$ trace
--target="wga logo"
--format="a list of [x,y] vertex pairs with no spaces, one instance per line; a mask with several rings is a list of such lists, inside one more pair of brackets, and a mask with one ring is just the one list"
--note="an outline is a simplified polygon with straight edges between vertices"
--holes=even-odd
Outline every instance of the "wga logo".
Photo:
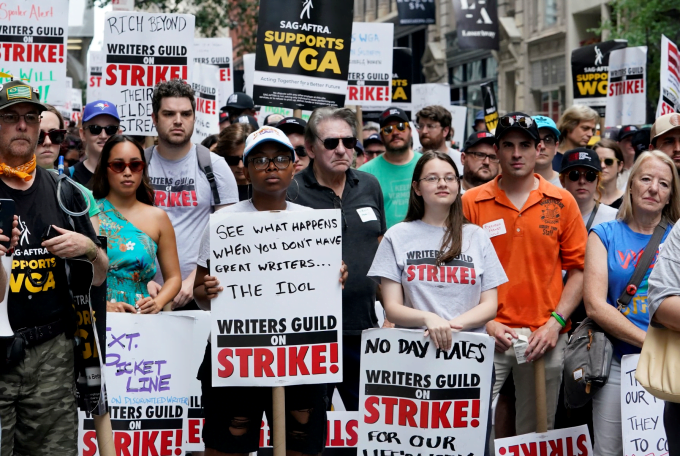
[[305,14],[307,15],[307,19],[310,19],[311,11],[313,7],[312,0],[303,0],[303,8],[300,17],[300,19],[304,19]]
[[596,46],[595,46],[594,50],[596,54],[595,62],[594,63],[595,66],[602,65],[603,61],[603,54],[600,49]]

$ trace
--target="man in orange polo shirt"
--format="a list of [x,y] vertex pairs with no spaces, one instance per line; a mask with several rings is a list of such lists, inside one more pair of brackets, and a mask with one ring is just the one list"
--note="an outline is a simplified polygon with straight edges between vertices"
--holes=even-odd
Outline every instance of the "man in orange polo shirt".
[[[465,216],[472,222],[484,228],[489,234],[510,282],[498,287],[498,313],[496,319],[487,324],[487,332],[495,338],[496,353],[495,357],[496,381],[493,392],[495,398],[509,374],[513,373],[516,391],[516,428],[518,435],[536,431],[534,367],[530,362],[545,357],[548,418],[548,428],[553,428],[562,375],[564,357],[563,352],[567,342],[568,318],[582,298],[584,257],[587,238],[585,227],[576,201],[567,191],[551,184],[533,171],[538,154],[539,131],[531,116],[516,111],[500,118],[495,134],[497,154],[500,160],[501,175],[486,184],[467,191],[462,198]],[[519,335],[528,338],[525,363],[518,363],[514,347]],[[568,281],[563,286],[562,269],[567,271]]]

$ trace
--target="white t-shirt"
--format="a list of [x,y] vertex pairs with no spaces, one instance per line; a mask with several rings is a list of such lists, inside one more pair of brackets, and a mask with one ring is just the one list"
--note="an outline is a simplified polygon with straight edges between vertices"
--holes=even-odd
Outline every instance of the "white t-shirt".
[[617,180],[617,189],[622,190],[626,189],[627,182],[632,168],[628,168],[630,169],[623,169],[621,173],[618,175]]
[[[214,205],[212,192],[207,178],[200,168],[194,144],[185,157],[178,160],[168,160],[162,157],[155,147],[148,169],[149,178],[155,193],[154,205],[166,211],[175,230],[182,280],[186,279],[195,268],[201,233],[207,224]],[[221,204],[230,204],[238,202],[238,190],[233,174],[223,158],[211,152],[211,160]],[[154,280],[162,284],[163,280],[160,267]]]
[[[592,228],[602,223],[616,219],[616,216],[619,210],[604,204],[600,204],[597,212],[595,216],[592,224],[590,228]],[[592,211],[587,214],[584,214],[583,217],[584,224],[587,224],[588,221],[592,212]]]
[[[448,320],[461,315],[479,304],[481,293],[499,286],[508,280],[488,235],[481,227],[471,224],[467,224],[463,226],[461,255],[442,266],[435,265],[445,230],[441,227],[431,226],[419,220],[399,223],[387,231],[379,247],[368,275],[379,283],[381,278],[386,278],[402,284],[404,291],[404,305],[416,309],[432,312]],[[475,332],[485,332],[484,327],[471,330]]]
[[448,152],[450,156],[456,165],[457,168],[460,175],[462,179],[463,173],[463,165],[461,159],[461,152],[455,149],[451,148],[449,148],[449,152]]

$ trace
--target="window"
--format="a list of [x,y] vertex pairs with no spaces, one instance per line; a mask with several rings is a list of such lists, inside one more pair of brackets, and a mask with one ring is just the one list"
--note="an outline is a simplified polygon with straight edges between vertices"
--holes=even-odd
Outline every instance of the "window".
[[552,118],[556,123],[562,114],[563,110],[565,95],[564,89],[557,90],[545,91],[540,93],[540,102],[539,106],[540,114]]
[[544,0],[544,23],[545,27],[550,27],[556,25],[557,21],[558,8],[557,1],[559,0]]
[[455,67],[451,68],[450,84],[454,85],[458,85],[465,82],[465,65],[460,65]]
[[486,77],[485,73],[485,69],[486,65],[484,60],[480,60],[472,62],[467,64],[467,77],[466,81],[469,82],[478,81]]
[[532,88],[537,89],[547,86],[556,85],[560,85],[565,83],[565,66],[564,57],[555,57],[555,58],[540,60],[531,63],[531,76]]

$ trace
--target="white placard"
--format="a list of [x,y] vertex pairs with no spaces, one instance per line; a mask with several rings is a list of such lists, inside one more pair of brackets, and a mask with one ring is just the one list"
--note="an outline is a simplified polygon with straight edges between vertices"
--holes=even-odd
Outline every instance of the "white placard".
[[663,115],[680,111],[680,53],[676,44],[671,41],[664,35],[662,35],[661,48],[660,88],[659,102],[656,113],[656,118]]
[[569,456],[575,455],[586,456],[593,456],[592,445],[587,425],[550,431],[546,433],[531,433],[513,437],[495,440],[495,456],[529,456],[559,454]]
[[195,16],[188,14],[175,14],[132,12],[108,12],[105,18],[103,51],[105,55],[104,78],[101,98],[116,104],[120,118],[122,129],[126,134],[148,136],[153,136],[157,134],[151,118],[153,87],[160,82],[178,78],[188,82],[192,81],[194,22]]
[[609,58],[608,90],[606,102],[605,127],[621,125],[643,125],[646,121],[646,70],[647,46],[640,46],[611,51]]
[[425,84],[412,84],[412,120],[416,121],[416,115],[422,108],[433,105],[439,105],[448,108],[450,105],[450,87],[448,84],[438,83],[429,83]]
[[86,95],[86,99],[87,103],[102,99],[103,68],[105,61],[105,56],[103,52],[99,51],[90,51],[88,57],[88,81]]
[[394,23],[378,23],[354,22],[352,26],[352,33],[346,104],[376,107],[389,107],[392,102],[392,73],[393,47]]
[[200,143],[206,138],[211,135],[219,133],[219,114],[220,110],[218,102],[219,94],[216,68],[212,65],[200,64],[195,63],[193,70],[193,79],[192,86],[194,90],[196,106],[194,129],[191,141],[194,143]]
[[311,210],[307,211],[260,212],[254,213],[217,212],[210,217],[210,270],[212,276],[216,276],[224,290],[212,303],[212,381],[214,386],[272,386],[339,382],[342,378],[342,297],[339,277],[341,262],[342,224],[340,210]]
[[425,337],[422,330],[386,329],[373,329],[362,332],[360,395],[360,412],[358,454],[380,455],[402,453],[416,455],[426,448],[425,442],[439,442],[430,450],[433,454],[482,455],[485,449],[490,401],[494,351],[494,340],[486,334],[454,332],[452,349],[447,353],[437,350],[429,337]]
[[133,11],[135,6],[135,0],[111,0],[112,10],[115,11]]
[[233,70],[233,58],[232,39],[224,37],[222,38],[196,38],[194,41],[194,62],[203,64],[212,65],[216,67],[218,86],[218,109],[226,105],[227,100],[230,95],[234,93]]
[[624,456],[644,455],[649,456],[660,456],[668,454],[668,444],[663,420],[664,410],[664,401],[656,398],[647,392],[635,379],[635,374],[640,354],[624,356],[621,361],[621,416]]
[[253,95],[254,76],[255,68],[255,54],[244,54],[242,58],[243,59],[244,73],[244,87],[245,92],[252,97]]
[[70,120],[76,125],[78,125],[82,116],[82,111],[83,107],[82,102],[82,89],[78,88],[70,88],[71,102],[70,107],[71,111],[70,116]]
[[456,143],[459,149],[462,149],[465,141],[465,129],[467,117],[467,108],[463,106],[459,106],[445,105],[444,107],[451,113],[452,117],[453,139],[454,143]]

